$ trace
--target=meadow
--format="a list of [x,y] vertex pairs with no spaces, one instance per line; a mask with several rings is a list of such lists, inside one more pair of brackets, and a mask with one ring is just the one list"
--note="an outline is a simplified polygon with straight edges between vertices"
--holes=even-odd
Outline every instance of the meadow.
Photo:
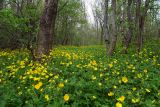
[[45,56],[41,63],[37,62],[33,62],[29,53],[26,49],[22,50],[1,50],[0,53],[0,107],[123,107],[158,107],[160,104],[160,48],[159,50],[160,45],[158,44],[145,45],[144,49],[138,54],[131,49],[127,55],[121,54],[119,50],[111,57],[106,56],[106,51],[104,46],[83,46],[79,47],[71,46],[59,46],[53,49],[49,56]]

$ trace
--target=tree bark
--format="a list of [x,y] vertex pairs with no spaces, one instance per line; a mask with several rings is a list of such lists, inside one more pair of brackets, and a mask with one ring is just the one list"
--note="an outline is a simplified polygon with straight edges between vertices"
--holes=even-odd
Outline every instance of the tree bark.
[[101,33],[100,42],[102,46],[104,42],[104,29],[103,24],[100,20],[100,24],[99,22],[101,29]]
[[41,55],[48,55],[50,51],[52,48],[52,41],[53,43],[52,35],[53,37],[52,33],[52,29],[54,30],[56,18],[57,12],[58,0],[45,0],[45,5],[44,10],[40,19],[40,29],[38,37],[37,46],[38,44],[37,48],[38,46],[37,51],[37,57],[40,58],[43,56]]
[[141,36],[139,27],[140,23],[139,25],[140,15],[140,10],[141,4],[141,0],[137,0],[136,3],[136,21],[135,19],[136,25],[135,24],[136,28],[137,33],[136,31],[137,37],[137,50],[139,53],[141,45],[142,44],[141,41]]
[[106,47],[109,43],[109,38],[108,25],[108,0],[105,0],[105,7],[104,20],[104,36],[106,44]]
[[143,35],[144,27],[145,17],[147,16],[147,12],[149,7],[150,0],[146,0],[145,3],[145,5],[143,9],[139,8],[141,7],[141,0],[137,0],[137,8],[138,6],[137,13],[137,19],[138,25],[137,23],[138,27],[137,25],[138,29],[138,33],[137,42],[137,52],[140,52],[142,48],[143,42]]
[[0,10],[4,8],[3,7],[4,0],[0,0]]
[[115,20],[116,22],[116,0],[112,0],[112,13],[111,17],[112,21],[112,27],[111,25],[112,29],[111,42],[110,47],[108,52],[108,56],[109,54],[110,56],[113,55],[114,51],[116,47],[117,37],[116,23]]
[[122,53],[123,53],[127,54],[127,50],[131,41],[132,33],[132,21],[131,10],[132,0],[128,0],[127,13],[128,26],[127,33],[124,37],[124,44],[123,42],[124,47],[122,51]]

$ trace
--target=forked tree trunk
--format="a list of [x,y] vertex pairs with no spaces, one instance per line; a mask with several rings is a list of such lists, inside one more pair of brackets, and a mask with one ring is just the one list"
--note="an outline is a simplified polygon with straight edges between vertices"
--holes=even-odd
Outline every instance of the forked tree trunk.
[[37,53],[37,58],[41,58],[43,54],[44,55],[48,55],[50,51],[52,48],[52,43],[53,41],[52,36],[55,36],[52,34],[52,30],[54,30],[56,17],[57,13],[58,0],[45,0],[45,5],[44,10],[41,17],[40,22],[40,29],[38,37],[38,41],[36,42],[38,42],[37,46],[38,44]]
[[113,55],[114,51],[116,47],[117,37],[116,23],[115,20],[116,22],[116,0],[112,0],[112,17],[111,15],[112,23],[112,29],[111,40],[110,49],[109,47],[108,55],[111,55],[109,56]]
[[132,21],[131,16],[132,18],[131,14],[131,10],[132,0],[128,0],[127,13],[128,27],[126,35],[124,37],[124,44],[123,42],[124,47],[122,51],[122,53],[123,53],[127,54],[127,50],[131,41],[132,33]]

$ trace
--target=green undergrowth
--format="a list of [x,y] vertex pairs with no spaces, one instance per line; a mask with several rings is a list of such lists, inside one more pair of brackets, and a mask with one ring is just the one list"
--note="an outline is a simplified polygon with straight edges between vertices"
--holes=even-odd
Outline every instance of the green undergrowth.
[[27,50],[19,51],[21,50],[1,50],[0,53],[0,107],[67,107],[108,107],[122,107],[120,106],[129,107],[158,107],[160,104],[160,50],[160,44],[147,43],[138,55],[133,48],[129,49],[128,54],[121,54],[121,48],[117,49],[113,57],[106,56],[106,50],[104,46],[85,46],[81,47],[69,46],[61,46],[55,47],[52,51],[49,56],[45,56],[41,63],[31,61],[31,58]]

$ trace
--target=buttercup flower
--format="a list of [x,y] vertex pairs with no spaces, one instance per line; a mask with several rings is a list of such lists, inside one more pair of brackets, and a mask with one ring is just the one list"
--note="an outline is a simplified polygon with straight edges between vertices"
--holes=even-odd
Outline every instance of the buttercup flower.
[[122,97],[118,98],[118,101],[123,102],[125,100],[125,96],[120,96]]
[[132,103],[137,103],[141,100],[138,98],[136,99],[135,97],[133,100],[132,98]]
[[116,107],[122,107],[122,104],[119,102],[117,102],[116,105]]
[[59,88],[63,88],[64,86],[64,84],[63,83],[59,83],[58,86]]
[[36,90],[37,89],[38,90],[42,85],[44,83],[40,82],[34,86]]
[[128,82],[128,78],[126,77],[122,77],[122,82],[127,83]]
[[108,95],[109,96],[113,96],[115,94],[113,92],[109,92]]
[[112,62],[110,65],[109,63],[109,67],[112,68],[113,66]]
[[46,93],[45,98],[48,102],[49,100],[49,95],[47,94]]
[[70,98],[68,94],[65,94],[64,96],[64,100],[66,103],[69,99]]

